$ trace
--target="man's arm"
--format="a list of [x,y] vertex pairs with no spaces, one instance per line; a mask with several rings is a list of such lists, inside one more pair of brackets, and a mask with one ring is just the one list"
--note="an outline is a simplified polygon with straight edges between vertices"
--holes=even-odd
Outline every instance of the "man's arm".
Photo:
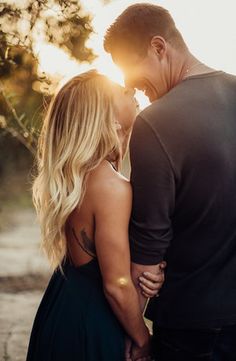
[[172,230],[171,217],[173,213],[175,201],[175,181],[173,168],[168,154],[158,135],[148,122],[138,116],[132,134],[130,146],[131,172],[131,182],[133,190],[133,206],[129,229],[130,242],[132,265],[132,275],[134,282],[139,290],[141,304],[144,308],[147,299],[141,291],[146,289],[139,287],[139,277],[145,272],[157,273],[162,271],[160,265],[172,238]]

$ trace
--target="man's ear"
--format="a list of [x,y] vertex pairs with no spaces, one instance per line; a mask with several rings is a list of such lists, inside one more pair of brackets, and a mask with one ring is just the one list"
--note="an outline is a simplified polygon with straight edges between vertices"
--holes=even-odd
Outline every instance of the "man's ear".
[[151,40],[151,45],[152,49],[153,49],[158,57],[162,58],[166,51],[167,46],[166,42],[164,38],[160,36],[154,36]]

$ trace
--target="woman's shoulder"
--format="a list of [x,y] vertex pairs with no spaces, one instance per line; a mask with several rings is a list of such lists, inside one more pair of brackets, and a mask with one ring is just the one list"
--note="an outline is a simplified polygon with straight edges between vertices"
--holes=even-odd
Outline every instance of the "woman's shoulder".
[[122,175],[113,168],[111,164],[107,161],[104,161],[90,173],[88,180],[88,188],[89,193],[99,200],[104,199],[104,202],[111,198],[116,199],[117,197],[125,199],[128,201],[132,194],[131,186],[129,180]]

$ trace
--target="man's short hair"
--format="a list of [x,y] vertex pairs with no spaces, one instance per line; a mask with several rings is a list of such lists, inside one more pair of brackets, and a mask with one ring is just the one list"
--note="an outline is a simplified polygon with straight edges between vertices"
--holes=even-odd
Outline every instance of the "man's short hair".
[[176,27],[173,19],[168,10],[156,5],[145,3],[130,5],[114,22],[107,30],[104,39],[104,50],[114,56],[114,52],[125,51],[125,50],[132,51],[141,56],[145,56],[152,37],[157,35],[161,36],[175,48],[178,49],[185,49],[187,48],[182,36]]

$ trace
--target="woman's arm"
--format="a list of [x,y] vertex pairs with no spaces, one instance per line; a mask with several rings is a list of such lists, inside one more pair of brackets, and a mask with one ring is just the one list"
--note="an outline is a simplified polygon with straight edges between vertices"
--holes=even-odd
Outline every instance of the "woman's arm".
[[103,279],[104,291],[105,295],[111,306],[116,316],[128,334],[139,347],[143,347],[149,343],[149,332],[144,322],[137,292],[132,281],[128,233],[128,228],[132,202],[132,193],[130,184],[121,178],[115,177],[111,180],[107,180],[101,184],[96,198],[95,211],[95,236],[96,250]]

